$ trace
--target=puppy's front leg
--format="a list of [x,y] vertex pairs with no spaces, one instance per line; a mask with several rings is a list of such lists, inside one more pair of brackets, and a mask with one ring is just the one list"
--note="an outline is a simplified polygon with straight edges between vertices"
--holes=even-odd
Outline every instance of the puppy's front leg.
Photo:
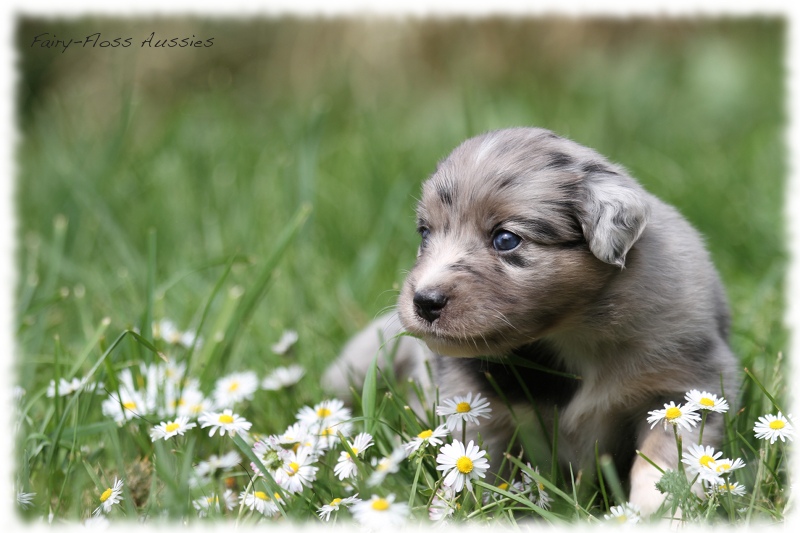
[[[639,506],[643,515],[649,515],[655,512],[665,500],[666,495],[661,493],[656,487],[656,483],[661,479],[662,473],[654,466],[637,454],[634,460],[630,477],[630,502]],[[643,424],[639,429],[637,437],[638,449],[641,453],[664,470],[677,470],[679,461],[677,446],[674,433],[671,427],[665,430],[660,424],[651,429],[649,424]]]

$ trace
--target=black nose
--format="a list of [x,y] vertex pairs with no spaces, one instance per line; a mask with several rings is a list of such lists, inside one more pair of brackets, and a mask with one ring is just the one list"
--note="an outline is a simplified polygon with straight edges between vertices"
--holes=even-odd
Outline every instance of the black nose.
[[424,289],[415,293],[413,300],[417,314],[428,322],[431,323],[440,317],[441,311],[446,305],[448,300],[445,294],[441,291],[434,289]]

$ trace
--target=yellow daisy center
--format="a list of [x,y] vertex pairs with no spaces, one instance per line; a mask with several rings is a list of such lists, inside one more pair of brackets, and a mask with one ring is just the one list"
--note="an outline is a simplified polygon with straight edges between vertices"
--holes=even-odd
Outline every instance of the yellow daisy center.
[[239,388],[239,384],[238,382],[234,382],[230,384],[229,389],[228,387],[229,392],[233,392],[235,391]]
[[681,416],[682,414],[681,410],[679,408],[675,407],[671,407],[666,410],[665,416],[667,420],[673,420]]
[[732,467],[728,464],[726,464],[724,463],[718,466],[717,466],[716,470],[717,472],[721,472],[729,470]]
[[423,431],[418,434],[418,438],[423,439],[427,439],[431,437],[433,433],[433,431],[429,429],[424,431]]
[[770,429],[775,430],[779,430],[784,428],[786,423],[781,420],[776,419],[776,420],[771,421],[769,425]]
[[713,458],[713,457],[707,455],[703,455],[703,456],[699,458],[699,463],[703,466],[704,466],[708,467],[710,462],[711,463],[715,462]]
[[111,496],[112,492],[113,492],[111,488],[107,488],[102,494],[100,497],[100,502],[104,502]]
[[331,427],[324,429],[320,434],[320,436],[330,436],[334,434],[334,429]]
[[473,463],[471,459],[466,456],[461,456],[456,462],[456,466],[459,471],[464,474],[469,474],[473,469]]
[[262,491],[256,491],[254,494],[255,497],[265,501],[269,499],[269,497]]
[[380,511],[384,511],[389,510],[390,504],[387,500],[382,498],[378,498],[372,502],[371,506],[373,510]]
[[220,414],[218,421],[223,424],[230,424],[234,422],[234,418],[231,415],[223,414],[221,416]]
[[317,416],[320,418],[324,418],[329,416],[333,413],[328,408],[322,407],[317,410]]
[[131,401],[127,402],[125,402],[122,404],[123,408],[127,409],[132,410],[136,408],[136,403]]
[[300,467],[298,463],[294,462],[290,462],[289,465],[288,465],[291,471],[287,475],[291,476],[295,475],[298,472]]
[[509,484],[504,482],[499,485],[498,486],[499,489],[503,490],[507,490],[509,486]]
[[461,402],[456,405],[456,412],[459,413],[466,413],[471,411],[471,407],[469,403],[467,402]]
[[180,424],[176,422],[169,424],[165,426],[165,431],[169,433],[175,431],[180,428]]
[[329,505],[334,506],[338,506],[342,501],[342,499],[340,498],[334,498],[330,503]]
[[716,404],[715,403],[713,399],[706,397],[702,397],[698,403],[703,406],[708,407],[712,407]]
[[354,447],[351,447],[352,450],[355,455],[358,455],[359,453],[359,452],[358,448]]
[[298,442],[292,446],[292,451],[296,453],[299,448],[301,444]]

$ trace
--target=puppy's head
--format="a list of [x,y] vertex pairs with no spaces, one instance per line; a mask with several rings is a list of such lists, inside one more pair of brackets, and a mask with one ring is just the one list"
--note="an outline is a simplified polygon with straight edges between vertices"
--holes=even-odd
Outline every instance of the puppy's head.
[[422,338],[437,353],[457,356],[500,355],[573,323],[606,283],[625,263],[625,257],[644,229],[649,213],[646,195],[620,167],[612,165],[595,152],[543,129],[519,128],[491,132],[465,141],[441,163],[432,177],[424,183],[417,214],[421,241],[415,266],[408,275],[397,304],[403,327]]

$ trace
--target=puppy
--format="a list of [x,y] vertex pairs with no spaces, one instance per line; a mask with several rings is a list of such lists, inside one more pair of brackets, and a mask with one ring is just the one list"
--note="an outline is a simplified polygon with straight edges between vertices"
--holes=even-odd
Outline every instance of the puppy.
[[[621,168],[590,149],[543,129],[517,128],[490,132],[467,140],[446,157],[423,186],[417,213],[417,227],[421,240],[416,262],[405,281],[394,313],[379,318],[349,343],[323,378],[328,388],[342,393],[352,381],[360,382],[370,361],[380,352],[396,351],[393,361],[397,373],[438,387],[441,399],[476,391],[491,400],[492,418],[468,429],[470,439],[479,431],[496,468],[506,451],[514,452],[538,434],[544,445],[525,446],[529,458],[545,462],[551,452],[545,447],[557,437],[558,461],[589,477],[596,471],[595,453],[610,455],[630,490],[630,500],[649,514],[657,509],[665,497],[654,487],[662,474],[635,453],[636,449],[664,469],[676,469],[679,459],[673,431],[646,423],[648,410],[660,409],[670,400],[683,404],[685,393],[692,389],[730,395],[738,392],[737,362],[728,345],[729,313],[722,285],[699,235],[677,211],[648,193]],[[705,424],[703,444],[720,448],[723,431],[722,416],[712,413]],[[379,351],[383,339],[390,339],[403,329],[417,338],[401,337]],[[684,447],[695,441],[698,431],[682,432]],[[435,384],[428,383],[425,361],[432,363]],[[514,448],[508,446],[518,425],[520,429]]]

